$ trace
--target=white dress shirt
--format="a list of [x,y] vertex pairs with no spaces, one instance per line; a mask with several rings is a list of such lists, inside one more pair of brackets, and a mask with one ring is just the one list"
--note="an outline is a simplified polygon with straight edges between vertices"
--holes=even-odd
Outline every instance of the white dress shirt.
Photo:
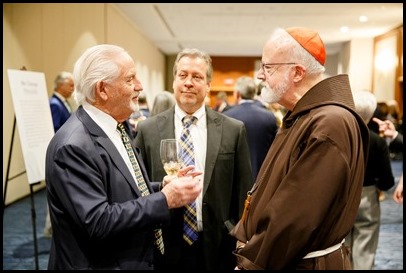
[[[207,124],[205,106],[203,105],[193,114],[197,119],[197,121],[191,125],[190,130],[194,148],[196,170],[204,171],[201,177],[201,181],[204,181],[204,174],[206,157],[207,147]],[[182,118],[187,115],[184,111],[182,111],[176,104],[175,109],[175,134],[176,138],[180,140],[181,133],[183,128]],[[198,231],[203,231],[202,212],[202,194],[201,192],[196,200],[196,207],[198,226]]]
[[109,115],[88,103],[83,103],[83,108],[89,115],[96,124],[105,132],[108,137],[113,143],[119,152],[121,156],[124,160],[134,180],[134,184],[137,181],[133,167],[125,147],[122,141],[121,135],[117,128],[117,121]]

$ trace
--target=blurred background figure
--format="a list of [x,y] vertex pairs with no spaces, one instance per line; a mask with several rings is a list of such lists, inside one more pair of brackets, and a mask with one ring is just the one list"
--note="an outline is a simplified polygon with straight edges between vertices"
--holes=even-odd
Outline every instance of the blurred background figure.
[[[376,252],[378,244],[381,212],[379,197],[379,191],[386,191],[394,186],[394,177],[392,171],[389,150],[385,140],[370,128],[368,159],[364,179],[360,203],[357,216],[353,227],[346,239],[345,244],[351,248],[351,261],[355,270],[372,270],[374,266]],[[354,102],[357,113],[361,116],[366,124],[370,121],[377,106],[377,102],[375,97],[370,91],[359,91],[353,93]]]
[[272,103],[268,105],[271,112],[275,115],[278,127],[281,127],[282,125],[283,118],[286,112],[284,107],[283,107],[278,103]]
[[[391,152],[392,157],[392,152],[396,151],[399,156],[393,157],[394,160],[403,160],[403,134],[396,130],[395,125],[389,120],[381,120],[374,117],[373,120],[377,125],[379,129],[380,135],[386,139],[386,141],[389,145],[389,149]],[[400,180],[393,194],[393,199],[398,203],[403,203],[403,172],[400,179]]]
[[135,139],[134,138],[136,134],[137,123],[146,119],[150,116],[150,112],[147,101],[146,95],[142,92],[138,98],[138,109],[132,113],[130,117],[125,121],[123,123],[124,126],[128,135],[129,135],[131,139]]
[[256,104],[254,100],[257,90],[254,78],[246,76],[244,76],[237,79],[234,88],[234,95],[237,103],[231,108],[222,113],[228,116],[243,121],[246,127],[249,147],[251,160],[253,179],[255,180],[268,151],[275,137],[278,127],[276,119],[273,113],[263,107]]
[[[380,137],[384,138],[389,148],[390,158],[393,160],[403,160],[403,135],[397,131],[394,124],[391,120],[387,119],[386,120],[382,120],[374,116],[369,123],[374,123],[374,128],[378,128],[373,130],[378,132]],[[386,198],[384,191],[379,191],[379,200],[382,201]]]
[[218,112],[223,112],[227,110],[232,107],[228,102],[228,98],[226,93],[222,91],[217,94],[216,99],[215,105],[213,109]]
[[375,123],[375,127],[381,137],[385,139],[389,148],[391,159],[396,160],[403,160],[403,134],[397,130],[395,125],[390,119],[382,120],[376,117],[373,117],[371,123]]
[[[55,134],[59,129],[66,121],[70,116],[73,110],[70,105],[68,101],[74,91],[74,86],[73,75],[69,72],[63,71],[58,73],[54,81],[54,91],[49,101]],[[52,237],[52,229],[48,206],[47,208],[47,213],[45,222],[44,233],[44,237]]]
[[145,116],[147,119],[150,115],[150,110],[148,104],[147,98],[145,94],[144,93],[140,93],[142,94],[138,97],[139,111],[138,111],[140,116]]
[[74,91],[74,85],[73,76],[71,72],[61,71],[56,77],[54,81],[54,92],[49,101],[50,105],[53,123],[54,129],[56,133],[59,129],[66,121],[71,115],[72,109],[68,101]]
[[151,116],[155,116],[155,115],[171,108],[176,104],[176,100],[175,99],[174,94],[168,91],[164,90],[157,93],[154,100],[151,112]]
[[402,116],[399,107],[398,102],[395,100],[389,100],[388,102],[387,100],[388,112],[387,119],[391,121],[394,125],[397,131],[399,131],[403,134],[402,130],[401,132],[402,122]]
[[375,133],[379,134],[379,126],[373,120],[373,118],[378,118],[378,119],[382,120],[386,120],[387,119],[388,111],[388,107],[386,103],[387,102],[377,102],[377,106],[373,114],[373,117],[367,124],[369,129],[373,130]]
[[[388,100],[390,101],[382,102],[378,102],[377,107],[374,113],[374,117],[375,117],[381,120],[387,120],[391,121],[394,125],[396,130],[402,133],[403,135],[402,126],[403,120],[402,114],[399,108],[398,102],[395,100]],[[377,126],[378,125],[371,121],[368,125],[370,127],[376,131],[378,130]]]
[[211,107],[211,103],[210,92],[211,91],[207,92],[205,99],[205,104],[206,106]]

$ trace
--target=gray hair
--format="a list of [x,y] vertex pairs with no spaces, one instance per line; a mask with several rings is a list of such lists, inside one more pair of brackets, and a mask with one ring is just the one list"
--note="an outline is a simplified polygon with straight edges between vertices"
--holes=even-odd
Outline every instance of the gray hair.
[[353,96],[355,107],[356,112],[361,116],[365,123],[368,123],[373,116],[374,112],[377,107],[377,100],[374,94],[373,95],[370,91],[364,90],[359,91],[353,92]]
[[69,72],[63,71],[58,73],[54,81],[54,88],[52,88],[56,91],[61,83],[63,83],[67,80],[65,79],[69,79],[73,80],[73,74]]
[[173,68],[173,76],[176,77],[177,71],[177,66],[180,60],[184,57],[200,58],[204,60],[206,62],[207,66],[207,73],[206,71],[207,82],[211,82],[212,78],[213,70],[211,57],[205,52],[195,48],[186,48],[177,54],[177,55]]
[[120,68],[116,57],[125,54],[129,55],[123,48],[115,45],[101,44],[88,48],[78,59],[75,64],[73,74],[76,88],[74,97],[77,104],[80,105],[85,101],[91,103],[95,102],[95,92],[97,83],[102,81],[110,83],[118,78]]
[[237,79],[234,88],[235,92],[236,91],[241,95],[242,99],[247,99],[251,100],[255,97],[257,90],[257,86],[255,82],[254,78],[247,76],[242,76]]
[[277,46],[277,48],[283,48],[287,50],[291,59],[287,60],[289,62],[296,62],[301,64],[305,66],[309,75],[319,75],[325,72],[325,67],[318,62],[309,52],[305,49],[285,30],[281,28],[277,28],[272,35],[271,39]]
[[176,104],[176,100],[175,99],[174,94],[168,91],[160,91],[155,97],[151,111],[150,116],[153,116],[171,108],[172,107]]

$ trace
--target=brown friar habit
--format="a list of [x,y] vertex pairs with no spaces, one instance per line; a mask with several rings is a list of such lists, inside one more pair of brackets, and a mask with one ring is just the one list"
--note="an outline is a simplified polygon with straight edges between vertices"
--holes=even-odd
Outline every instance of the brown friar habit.
[[[252,198],[246,220],[238,223],[230,234],[246,244],[244,248],[239,248],[235,251],[238,266],[245,269],[312,269],[316,259],[303,259],[308,253],[328,248],[341,242],[349,232],[353,225],[358,211],[368,150],[368,130],[364,122],[356,113],[347,75],[338,75],[321,81],[309,90],[298,102],[294,109],[285,115],[282,126],[273,143],[261,168],[252,191]],[[342,269],[343,261],[336,259],[332,262],[326,258],[324,268]]]

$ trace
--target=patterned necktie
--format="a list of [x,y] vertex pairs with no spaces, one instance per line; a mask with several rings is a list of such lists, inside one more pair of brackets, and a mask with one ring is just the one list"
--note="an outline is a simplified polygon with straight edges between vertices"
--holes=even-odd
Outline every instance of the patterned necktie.
[[[128,136],[122,123],[117,124],[117,128],[120,133],[123,142],[135,173],[136,179],[136,183],[143,197],[144,196],[151,194],[150,193],[144,179],[137,161]],[[160,229],[156,229],[155,232],[155,242],[158,248],[163,255],[164,253],[164,246],[162,234],[162,230]]]
[[[193,143],[190,132],[190,127],[194,122],[197,118],[193,116],[186,116],[182,119],[183,125],[183,129],[181,135],[180,140],[182,147],[182,159],[184,166],[193,165],[195,164],[194,150]],[[185,206],[184,217],[183,232],[183,238],[190,246],[197,240],[198,236],[197,226],[196,205],[195,201]]]

